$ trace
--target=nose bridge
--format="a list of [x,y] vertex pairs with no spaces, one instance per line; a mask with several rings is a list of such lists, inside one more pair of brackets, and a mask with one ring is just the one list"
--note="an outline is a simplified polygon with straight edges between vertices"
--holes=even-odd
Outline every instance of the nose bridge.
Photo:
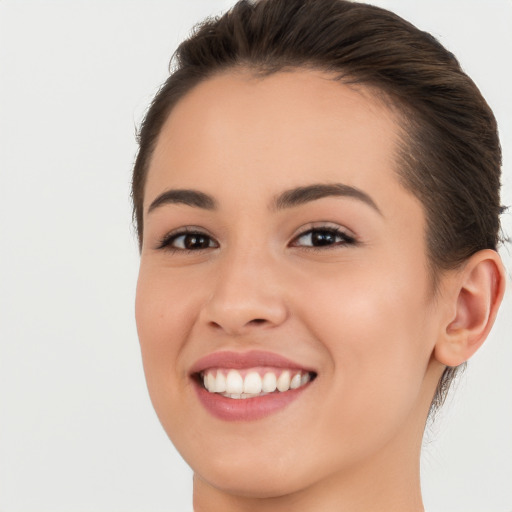
[[279,282],[277,264],[267,244],[240,240],[224,252],[220,257],[216,269],[217,275],[214,281],[212,292],[204,309],[204,316],[207,322],[233,334],[258,325],[263,326],[277,325],[284,321],[287,314],[285,302]]

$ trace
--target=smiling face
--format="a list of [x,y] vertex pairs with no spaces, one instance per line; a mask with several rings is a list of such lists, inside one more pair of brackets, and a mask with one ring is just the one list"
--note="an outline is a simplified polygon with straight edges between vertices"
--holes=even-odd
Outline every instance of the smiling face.
[[[431,289],[425,246],[425,219],[420,202],[398,183],[394,154],[399,135],[395,115],[366,90],[355,90],[319,72],[301,70],[278,73],[262,79],[241,72],[221,74],[197,86],[175,106],[159,137],[149,169],[144,200],[144,233],[136,305],[136,316],[147,383],[155,409],[167,433],[196,474],[196,485],[221,492],[263,497],[278,496],[335,481],[339,490],[356,476],[376,474],[372,489],[388,486],[387,475],[398,476],[417,459],[426,414],[443,367],[431,357],[441,319]],[[258,395],[262,381],[270,385],[287,372],[299,388]],[[231,372],[229,390],[234,397],[225,396],[222,380]],[[406,484],[417,477],[415,471],[400,478]],[[248,398],[240,398],[246,378]]]

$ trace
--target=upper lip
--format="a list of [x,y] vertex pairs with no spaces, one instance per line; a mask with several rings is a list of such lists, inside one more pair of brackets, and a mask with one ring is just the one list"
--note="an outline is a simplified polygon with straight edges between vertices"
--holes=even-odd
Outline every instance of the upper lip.
[[245,369],[255,367],[273,367],[290,369],[305,370],[311,372],[316,372],[313,368],[308,367],[296,362],[281,355],[264,351],[253,350],[244,352],[224,351],[220,351],[209,354],[196,361],[191,368],[190,373],[193,374],[199,373],[209,368],[216,368]]

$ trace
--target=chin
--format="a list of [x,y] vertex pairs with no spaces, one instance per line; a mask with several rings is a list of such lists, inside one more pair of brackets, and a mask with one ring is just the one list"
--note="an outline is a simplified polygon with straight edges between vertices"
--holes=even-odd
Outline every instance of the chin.
[[191,446],[190,439],[185,439],[183,446],[177,438],[171,439],[184,459],[194,472],[195,478],[218,490],[231,495],[258,498],[272,498],[294,493],[312,484],[310,475],[318,473],[307,469],[307,464],[301,464],[302,457],[300,447],[295,447],[292,454],[287,454],[285,450],[278,453],[277,447],[272,448],[260,438],[261,443],[247,436],[242,442],[224,443],[215,443],[213,439],[203,439]]
[[313,483],[305,480],[302,475],[294,474],[289,468],[285,471],[273,469],[273,460],[267,457],[265,464],[259,464],[249,463],[239,465],[235,468],[228,465],[216,464],[194,470],[194,475],[208,484],[208,485],[228,494],[248,498],[276,498],[297,492],[307,487]]

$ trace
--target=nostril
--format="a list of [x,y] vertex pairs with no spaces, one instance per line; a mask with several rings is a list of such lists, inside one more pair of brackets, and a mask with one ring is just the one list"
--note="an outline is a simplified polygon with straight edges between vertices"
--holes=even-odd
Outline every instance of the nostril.
[[264,318],[255,318],[245,323],[241,322],[237,324],[236,319],[232,319],[223,323],[221,322],[211,321],[207,324],[213,329],[217,331],[221,330],[231,334],[239,334],[247,329],[256,328],[260,326],[264,327],[271,322]]

